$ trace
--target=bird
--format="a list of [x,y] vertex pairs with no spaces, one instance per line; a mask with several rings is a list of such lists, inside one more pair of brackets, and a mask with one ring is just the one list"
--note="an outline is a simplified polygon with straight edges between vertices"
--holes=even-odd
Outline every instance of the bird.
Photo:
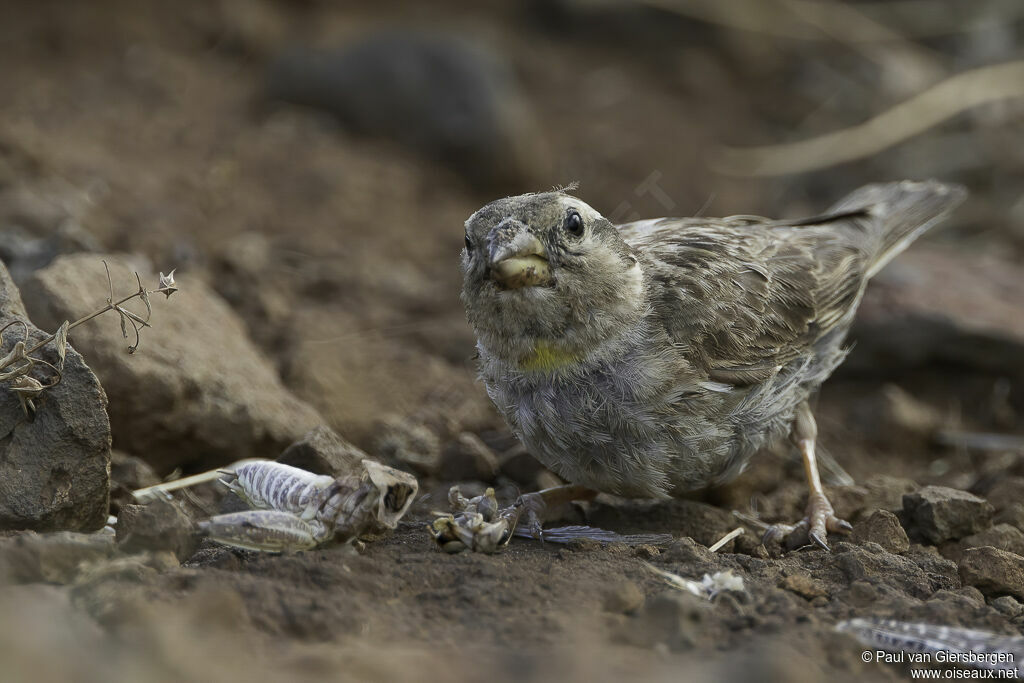
[[837,516],[821,485],[816,456],[817,427],[809,401],[847,354],[846,337],[869,280],[897,255],[965,199],[965,188],[932,180],[882,183],[860,187],[817,217],[778,221],[756,216],[655,218],[616,225],[566,188],[502,198],[483,206],[465,222],[461,298],[476,339],[478,375],[498,412],[529,452],[568,484],[536,494],[527,509],[540,530],[534,512],[549,502],[586,498],[601,492],[627,498],[666,499],[727,482],[739,475],[757,453],[788,438],[801,454],[809,489],[804,518],[788,528],[827,550],[827,532],[849,532],[851,525]]

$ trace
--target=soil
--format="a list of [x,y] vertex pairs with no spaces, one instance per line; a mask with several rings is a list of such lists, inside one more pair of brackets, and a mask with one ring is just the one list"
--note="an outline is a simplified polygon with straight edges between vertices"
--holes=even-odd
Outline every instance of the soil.
[[[974,132],[1000,172],[928,164],[941,153],[914,157],[904,146],[867,160],[803,176],[764,179],[715,174],[709,161],[720,144],[763,143],[821,132],[864,119],[866,102],[843,108],[846,94],[808,118],[814,102],[832,91],[836,69],[868,89],[874,73],[842,43],[777,40],[612,3],[622,14],[585,10],[580,3],[437,2],[433,3],[135,2],[108,0],[6,7],[0,33],[0,188],[30,226],[69,216],[102,249],[141,253],[163,270],[178,267],[178,283],[202,278],[231,303],[292,391],[316,407],[334,429],[374,455],[386,420],[428,424],[446,449],[468,431],[500,454],[515,445],[473,375],[473,335],[461,314],[457,260],[465,217],[495,196],[580,181],[579,195],[607,215],[813,214],[863,182],[934,173],[967,182],[976,198],[934,239],[970,251],[1019,255],[1024,248],[1018,200],[1010,191],[1024,168],[1008,151],[1020,121],[997,112]],[[0,597],[0,657],[11,680],[618,680],[628,677],[679,680],[905,680],[907,666],[861,662],[862,646],[833,629],[843,619],[873,615],[1021,634],[1024,596],[963,585],[957,563],[963,541],[931,542],[903,511],[903,494],[933,484],[985,494],[1024,475],[1020,451],[991,452],[939,445],[918,424],[891,418],[892,386],[943,427],[982,432],[1024,432],[1024,398],[1005,375],[961,365],[892,366],[870,358],[850,358],[857,373],[840,371],[822,390],[817,407],[822,446],[859,484],[829,489],[838,512],[859,527],[853,537],[831,536],[832,549],[763,547],[754,528],[715,554],[706,548],[739,524],[730,511],[755,512],[768,522],[796,520],[805,499],[801,465],[785,453],[765,453],[733,484],[668,504],[601,499],[562,518],[626,533],[670,533],[677,539],[662,548],[578,542],[562,545],[517,539],[496,555],[440,553],[424,529],[453,482],[438,474],[420,479],[425,494],[392,535],[363,545],[276,556],[223,548],[207,541],[181,567],[152,557],[79,575],[68,585],[42,581],[5,588]],[[534,113],[545,153],[516,185],[485,191],[439,162],[389,141],[358,136],[321,113],[268,102],[262,95],[269,60],[290,43],[327,47],[393,25],[451,31],[481,42],[510,62]],[[644,563],[692,579],[730,569],[745,581],[745,591],[703,600],[666,586]],[[514,480],[504,472],[488,481],[458,481],[467,492],[495,484],[505,502],[550,474]],[[928,151],[967,124],[953,122],[914,148]],[[1013,493],[995,505],[996,522],[1012,518]],[[669,198],[637,189],[653,177]],[[928,45],[952,64],[949,40]],[[910,539],[904,549],[893,529],[903,527]],[[206,490],[203,505],[216,510],[216,495]],[[885,92],[870,107],[900,100]]]

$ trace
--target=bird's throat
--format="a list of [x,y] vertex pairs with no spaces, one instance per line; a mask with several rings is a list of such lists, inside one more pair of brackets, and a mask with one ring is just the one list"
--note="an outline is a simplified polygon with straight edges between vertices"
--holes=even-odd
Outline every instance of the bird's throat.
[[577,352],[560,348],[544,341],[537,341],[531,351],[519,359],[519,367],[523,370],[533,372],[553,372],[578,363],[583,360],[583,356]]

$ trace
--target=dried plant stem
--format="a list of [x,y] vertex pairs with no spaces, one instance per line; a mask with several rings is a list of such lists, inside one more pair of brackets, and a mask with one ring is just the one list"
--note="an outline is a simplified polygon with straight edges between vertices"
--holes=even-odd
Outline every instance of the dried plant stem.
[[861,124],[802,141],[752,148],[723,148],[714,162],[717,172],[737,176],[774,176],[812,171],[874,155],[974,107],[1001,100],[1024,97],[1024,61],[1015,61],[998,65],[982,67],[953,76]]
[[[114,302],[109,302],[101,308],[73,322],[68,325],[68,330],[73,329],[109,311],[115,310],[119,307],[131,300],[140,296],[142,292],[137,292]],[[27,350],[25,354],[31,354],[53,341],[56,337],[56,333],[53,333],[43,339]],[[149,293],[162,293],[161,288]]]

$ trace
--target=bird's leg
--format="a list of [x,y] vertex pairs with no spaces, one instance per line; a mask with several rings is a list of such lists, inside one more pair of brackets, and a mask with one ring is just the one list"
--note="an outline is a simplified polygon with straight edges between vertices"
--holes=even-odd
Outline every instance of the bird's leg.
[[800,450],[810,491],[804,519],[793,526],[778,525],[767,532],[766,537],[777,535],[782,531],[799,531],[806,534],[810,541],[827,550],[827,532],[847,532],[852,529],[851,525],[846,521],[837,517],[823,490],[818,470],[815,449],[817,434],[817,426],[809,405],[805,401],[797,410],[792,427],[791,438]]
[[512,509],[517,511],[512,527],[513,531],[520,523],[525,523],[532,537],[543,541],[543,528],[544,514],[548,508],[575,501],[590,501],[597,495],[597,491],[579,485],[561,485],[535,492],[521,495],[513,505]]

